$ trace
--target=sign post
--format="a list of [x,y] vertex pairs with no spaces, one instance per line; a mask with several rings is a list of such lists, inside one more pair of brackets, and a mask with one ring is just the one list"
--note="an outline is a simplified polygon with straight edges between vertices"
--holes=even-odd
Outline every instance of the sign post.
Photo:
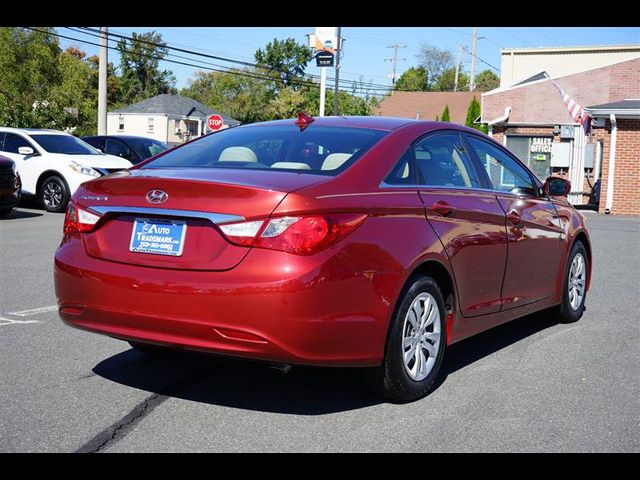
[[216,114],[211,114],[207,119],[207,127],[212,131],[217,131],[223,128],[223,120],[221,116]]
[[315,31],[315,35],[310,35],[310,45],[316,52],[316,66],[320,68],[321,72],[320,87],[320,95],[319,116],[324,116],[325,112],[326,86],[326,68],[334,66],[335,53],[337,44],[336,27],[316,27]]

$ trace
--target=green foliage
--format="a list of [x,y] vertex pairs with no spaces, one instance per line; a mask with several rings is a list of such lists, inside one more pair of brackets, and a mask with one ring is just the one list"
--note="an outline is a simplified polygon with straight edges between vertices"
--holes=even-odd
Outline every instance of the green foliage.
[[419,66],[417,67],[412,67],[407,70],[399,77],[394,86],[395,90],[416,91],[427,91],[428,87],[427,80],[427,73],[424,67]]
[[488,128],[486,124],[478,124],[474,123],[476,119],[480,116],[481,112],[481,107],[479,102],[474,95],[468,109],[466,118],[465,125],[471,128],[473,128],[484,133],[488,133]]
[[476,89],[482,91],[489,91],[499,87],[500,81],[499,77],[491,70],[487,69],[479,73],[476,79]]
[[440,48],[426,43],[421,45],[418,57],[419,65],[423,68],[426,73],[427,91],[433,90],[444,71],[455,66],[453,55],[449,50]]
[[[434,91],[447,92],[453,92],[455,85],[455,67],[451,67],[444,70],[438,78],[434,82],[432,90]],[[468,90],[469,86],[469,76],[460,70],[458,78],[458,87],[457,91],[461,91]]]
[[284,40],[279,40],[274,38],[274,40],[268,43],[264,50],[260,49],[255,52],[254,57],[257,63],[265,67],[264,71],[273,76],[276,83],[276,88],[290,86],[296,90],[297,86],[293,80],[302,78],[306,67],[308,63],[313,57],[311,50],[307,47],[298,43],[292,38],[288,38]]
[[444,109],[442,113],[440,121],[445,122],[451,122],[448,104],[446,104]]
[[175,93],[175,78],[170,70],[159,70],[159,63],[168,55],[168,51],[160,33],[152,31],[141,34],[132,33],[131,40],[121,39],[116,46],[120,54],[120,84],[119,101],[124,104],[129,104],[164,93]]

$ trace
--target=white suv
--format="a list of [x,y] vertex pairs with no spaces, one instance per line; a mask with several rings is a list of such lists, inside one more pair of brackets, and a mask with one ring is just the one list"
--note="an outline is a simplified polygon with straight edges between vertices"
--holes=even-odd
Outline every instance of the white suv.
[[87,143],[69,134],[60,131],[39,129],[21,129],[0,127],[0,154],[14,161],[22,180],[22,195],[37,197],[48,212],[63,212],[66,208],[67,202],[80,184],[94,178],[109,174],[133,166],[129,161],[119,157],[104,154]]

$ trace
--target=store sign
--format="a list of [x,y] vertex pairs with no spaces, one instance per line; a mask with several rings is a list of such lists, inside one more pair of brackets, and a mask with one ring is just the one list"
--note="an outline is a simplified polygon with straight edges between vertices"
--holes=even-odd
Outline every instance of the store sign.
[[[549,137],[532,137],[530,145],[530,153],[551,153],[552,147],[553,139]],[[534,158],[538,159],[535,155]]]
[[321,50],[323,51],[318,51],[315,57],[316,59],[316,67],[334,67],[334,55],[331,51],[325,50]]
[[323,50],[328,51],[334,53],[337,47],[337,27],[316,27],[315,32],[315,50],[319,51]]

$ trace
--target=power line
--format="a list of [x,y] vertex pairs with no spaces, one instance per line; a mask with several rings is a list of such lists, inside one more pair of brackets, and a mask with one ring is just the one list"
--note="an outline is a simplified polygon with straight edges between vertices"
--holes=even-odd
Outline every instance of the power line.
[[557,44],[557,45],[561,46],[565,46],[563,43],[548,35],[540,30],[535,29],[531,27],[527,27],[528,29],[533,31],[538,34],[541,35]]
[[513,37],[528,45],[529,46],[533,46],[531,43],[524,39],[512,33],[506,29],[505,29],[501,27],[497,27],[502,31],[503,31]]

